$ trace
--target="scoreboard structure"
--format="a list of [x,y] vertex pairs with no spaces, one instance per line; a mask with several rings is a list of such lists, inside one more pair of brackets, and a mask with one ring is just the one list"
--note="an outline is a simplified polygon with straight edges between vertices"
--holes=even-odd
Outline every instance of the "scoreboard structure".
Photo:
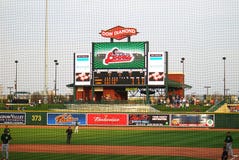
[[103,43],[92,43],[92,54],[75,54],[75,85],[82,86],[120,86],[141,87],[146,85],[151,86],[165,86],[165,52],[149,52],[148,46],[148,42],[116,42],[112,43],[108,42]]
[[[92,42],[92,53],[74,53],[74,83],[75,89],[82,95],[78,95],[78,99],[94,99],[95,95],[98,100],[106,94],[105,91],[109,95],[117,95],[115,96],[125,100],[126,93],[131,87],[133,90],[142,89],[146,94],[149,88],[167,88],[166,80],[167,76],[167,52],[149,52],[149,41],[131,42],[129,37],[138,33],[136,29],[132,28],[125,28],[118,26],[101,33],[103,37],[111,38],[111,37],[118,40],[128,37],[128,42],[113,42],[112,38],[110,42]],[[122,93],[116,91],[112,93],[115,88]]]

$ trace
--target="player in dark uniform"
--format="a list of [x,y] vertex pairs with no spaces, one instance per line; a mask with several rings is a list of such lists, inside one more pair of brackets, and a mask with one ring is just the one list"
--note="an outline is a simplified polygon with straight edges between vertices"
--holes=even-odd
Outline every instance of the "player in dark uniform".
[[225,138],[224,142],[226,146],[226,149],[229,155],[232,157],[234,156],[233,153],[232,145],[233,139],[230,133],[231,132],[227,132],[226,138]]
[[228,157],[228,153],[226,149],[226,145],[225,147],[224,145],[222,154],[221,159],[222,160],[227,160]]
[[6,158],[6,160],[8,160],[9,155],[8,151],[9,145],[9,143],[12,138],[10,134],[7,130],[4,130],[4,132],[1,137],[2,145],[2,159]]
[[5,132],[9,134],[10,134],[10,130],[7,124],[4,129],[4,134]]
[[67,135],[67,139],[66,143],[69,144],[70,144],[73,131],[72,130],[71,126],[70,125],[66,131]]

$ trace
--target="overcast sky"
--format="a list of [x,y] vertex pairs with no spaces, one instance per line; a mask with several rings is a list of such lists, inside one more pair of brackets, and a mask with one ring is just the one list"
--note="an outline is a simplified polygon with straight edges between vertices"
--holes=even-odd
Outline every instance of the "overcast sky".
[[[186,94],[206,94],[205,86],[212,86],[209,90],[209,94],[223,94],[223,87],[224,65],[222,57],[226,57],[225,65],[226,67],[226,89],[229,89],[228,94],[239,94],[239,0],[143,0],[48,0],[48,64],[49,68],[48,85],[49,90],[54,90],[54,60],[57,59],[59,63],[58,70],[57,87],[60,94],[70,93],[66,86],[68,84],[73,83],[73,53],[87,53],[91,52],[92,46],[92,42],[107,42],[110,40],[100,36],[99,32],[119,25],[125,27],[131,27],[136,28],[139,34],[131,38],[131,41],[149,41],[149,51],[168,51],[169,55],[169,72],[182,72],[182,65],[180,62],[181,57],[185,57],[185,80],[186,84],[191,85],[193,89],[187,90]],[[45,25],[46,1],[42,0],[0,0],[0,53],[0,83],[3,88],[3,93],[9,93],[8,87],[14,86],[16,67],[14,61],[18,59],[18,91],[27,91],[32,92],[44,90],[44,72],[45,38]]]

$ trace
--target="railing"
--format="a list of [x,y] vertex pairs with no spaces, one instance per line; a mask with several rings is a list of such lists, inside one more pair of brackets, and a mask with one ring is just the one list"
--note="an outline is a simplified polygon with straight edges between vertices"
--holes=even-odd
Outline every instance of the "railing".
[[145,100],[109,100],[93,101],[92,100],[86,101],[82,100],[82,101],[80,100],[76,100],[78,101],[72,101],[64,102],[64,104],[145,104],[147,105]]
[[227,101],[223,100],[222,101],[214,105],[205,112],[214,112],[215,111],[225,104],[226,102]]

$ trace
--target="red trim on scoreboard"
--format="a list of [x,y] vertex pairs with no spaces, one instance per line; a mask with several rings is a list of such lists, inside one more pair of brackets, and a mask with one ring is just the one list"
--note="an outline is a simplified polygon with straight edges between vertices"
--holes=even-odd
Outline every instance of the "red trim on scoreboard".
[[134,28],[126,28],[121,26],[117,26],[115,27],[114,27],[110,29],[106,30],[102,30],[100,34],[102,35],[100,36],[107,38],[111,38],[119,40],[124,39],[124,38],[132,36],[132,35],[136,35],[138,33],[136,29]]
[[107,114],[101,113],[103,114],[88,114],[87,119],[88,126],[89,125],[106,125],[123,126],[127,125],[127,114]]

